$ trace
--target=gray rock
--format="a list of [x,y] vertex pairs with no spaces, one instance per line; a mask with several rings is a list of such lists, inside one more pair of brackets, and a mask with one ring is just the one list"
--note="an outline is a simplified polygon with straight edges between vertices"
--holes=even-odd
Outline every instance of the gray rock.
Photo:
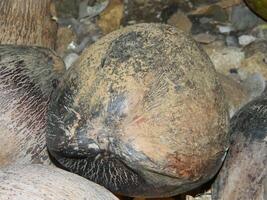
[[256,40],[257,39],[253,36],[249,35],[243,35],[238,38],[239,43],[241,46],[245,46],[248,45]]
[[224,33],[229,33],[234,29],[230,26],[226,26],[218,25],[217,27],[220,33],[226,34]]
[[254,14],[251,10],[244,5],[240,5],[233,7],[231,15],[231,21],[236,30],[241,31],[252,28],[262,21],[259,17]]
[[260,39],[264,39],[267,40],[267,29],[266,24],[261,24],[263,25],[260,25],[254,28],[251,33],[252,35]]
[[236,36],[232,35],[228,35],[226,38],[226,44],[227,46],[231,46],[235,47],[238,46],[238,40]]
[[248,91],[252,99],[256,97],[261,95],[264,90],[266,85],[264,77],[259,73],[252,73],[254,74],[250,74],[244,81],[243,84],[244,86]]

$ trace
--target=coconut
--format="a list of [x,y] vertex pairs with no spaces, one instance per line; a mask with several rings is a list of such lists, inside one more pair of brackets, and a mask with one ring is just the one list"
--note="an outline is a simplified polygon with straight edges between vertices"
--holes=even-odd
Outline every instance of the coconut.
[[222,88],[210,59],[191,37],[171,26],[160,24],[139,24],[124,28],[106,35],[88,48],[69,70],[53,93],[48,113],[47,136],[47,145],[51,154],[61,166],[69,170],[104,186],[114,192],[130,196],[154,197],[169,196],[190,190],[211,179],[220,167],[228,147],[228,113]]

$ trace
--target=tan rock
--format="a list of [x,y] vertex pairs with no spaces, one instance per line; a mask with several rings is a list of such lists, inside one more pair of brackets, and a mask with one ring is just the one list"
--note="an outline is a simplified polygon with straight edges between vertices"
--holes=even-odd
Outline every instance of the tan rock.
[[197,42],[205,44],[208,44],[214,41],[215,41],[216,38],[217,37],[208,33],[201,33],[199,34],[193,36],[193,37]]
[[177,27],[177,28],[189,33],[191,31],[192,23],[185,13],[184,13],[180,11],[179,11],[175,13],[168,19],[167,23],[170,25]]
[[266,58],[266,54],[265,54],[261,52],[258,52],[253,55],[249,57],[244,59],[241,64],[241,69],[247,72],[252,73],[257,73],[257,72],[261,74],[266,80],[267,78],[267,67]]
[[238,68],[240,67],[242,62],[245,57],[244,53],[240,48],[234,47],[227,47],[223,44],[219,42],[215,42],[213,43],[208,45],[204,45],[202,46],[212,61],[217,71],[226,75],[229,75],[229,71],[234,68]]
[[98,21],[97,22],[98,26],[102,29],[103,33],[106,34],[115,30],[119,28],[120,26],[121,20],[123,17],[124,6],[122,0],[111,0],[109,4],[105,10],[101,13]]

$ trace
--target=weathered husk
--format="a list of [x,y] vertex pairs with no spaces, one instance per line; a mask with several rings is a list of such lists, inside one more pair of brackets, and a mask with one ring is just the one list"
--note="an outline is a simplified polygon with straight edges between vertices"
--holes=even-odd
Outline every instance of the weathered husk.
[[57,26],[56,21],[52,20],[53,11],[53,7],[52,0],[0,0],[0,44],[5,44],[35,46],[40,46],[52,49],[55,49],[57,30]]
[[12,166],[6,169],[0,170],[0,194],[1,200],[70,200],[118,200],[116,197],[103,187],[98,185],[79,176],[54,167],[41,165],[23,165],[19,166]]
[[60,77],[64,71],[64,65],[60,58],[56,56],[54,52],[44,48],[38,47],[32,47],[9,45],[0,45],[0,150],[0,168],[13,163],[19,164],[32,163],[43,163],[48,161],[46,146],[44,129],[46,125],[46,114],[51,93],[54,85],[58,83]]
[[238,112],[235,115],[231,120],[230,126],[231,142],[230,148],[222,168],[213,186],[212,197],[213,200],[263,200],[267,199],[267,128],[266,126],[267,114],[266,110],[267,102],[266,94],[263,95],[246,105]]
[[173,27],[160,24],[139,24],[116,31],[102,38],[84,52],[79,59],[69,71],[53,96],[48,118],[47,140],[49,149],[53,156],[65,167],[70,170],[107,187],[112,191],[132,196],[168,196],[189,190],[210,179],[219,169],[228,146],[228,114],[223,91],[213,66],[207,55],[203,51],[191,38]]

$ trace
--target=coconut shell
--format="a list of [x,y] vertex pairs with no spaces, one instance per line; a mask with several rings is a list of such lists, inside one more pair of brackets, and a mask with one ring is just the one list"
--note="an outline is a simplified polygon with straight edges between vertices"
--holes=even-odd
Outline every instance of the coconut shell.
[[58,168],[41,165],[22,165],[20,166],[13,166],[3,170],[0,170],[0,192],[1,200],[33,200],[31,199],[38,200],[118,200],[116,197],[103,187],[100,186],[77,175],[65,171]]
[[35,46],[40,46],[48,48],[55,49],[57,30],[57,26],[56,21],[52,19],[53,14],[55,16],[54,5],[51,0],[0,0],[0,22],[1,26],[0,33],[0,44],[5,44]]
[[191,37],[171,26],[159,24],[138,24],[113,32],[102,38],[86,50],[64,77],[62,82],[54,92],[48,114],[47,142],[50,153],[64,168],[81,175],[102,185],[114,192],[130,196],[155,197],[174,195],[195,188],[210,179],[219,170],[228,145],[228,114],[223,91],[211,61],[205,53]]
[[48,159],[48,155],[46,151],[45,137],[46,115],[52,90],[59,81],[58,80],[64,71],[64,65],[60,58],[56,56],[54,52],[44,48],[38,47],[30,47],[10,45],[0,45],[0,150],[0,168],[13,163],[21,164],[30,163],[45,163]]
[[227,199],[236,200],[262,200],[267,199],[267,129],[266,125],[267,115],[266,109],[267,103],[266,93],[244,106],[241,110],[237,112],[231,120],[231,126],[230,130],[231,138],[231,145],[224,164],[213,186],[212,197],[213,200],[223,200]]

